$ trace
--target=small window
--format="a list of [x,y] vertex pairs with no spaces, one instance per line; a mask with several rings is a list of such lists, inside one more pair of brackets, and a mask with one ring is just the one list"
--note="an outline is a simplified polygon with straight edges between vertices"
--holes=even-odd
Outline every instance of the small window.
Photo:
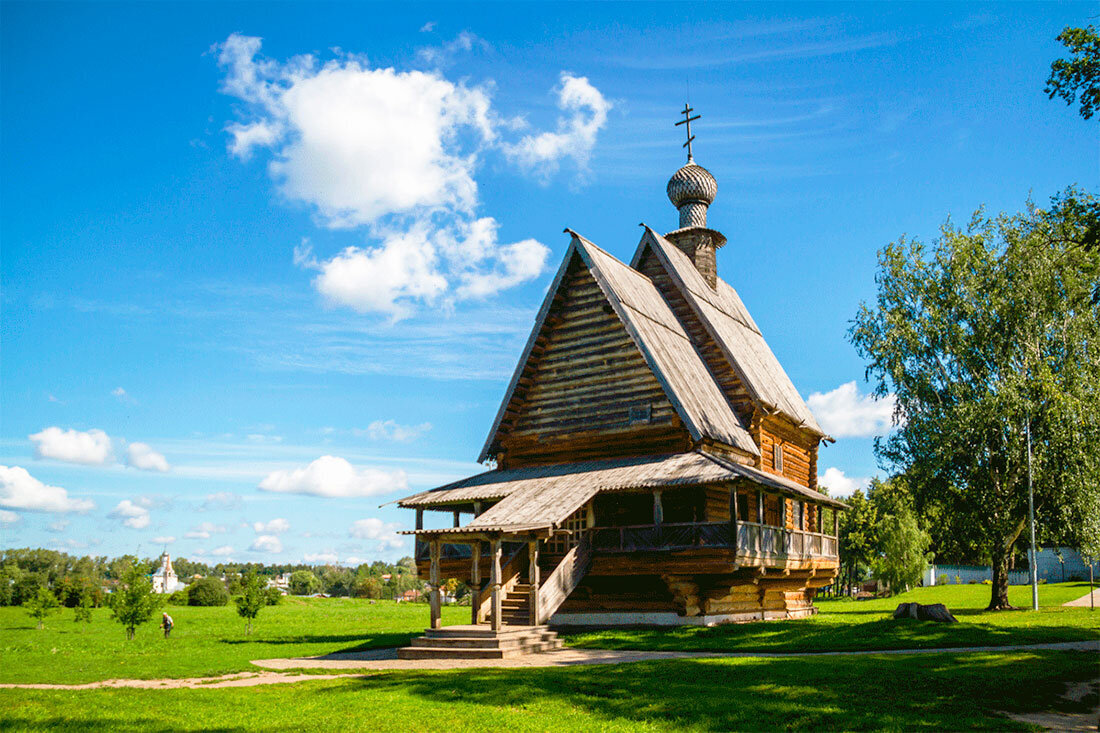
[[777,443],[773,447],[773,467],[777,472],[782,473],[783,471],[783,450],[781,445]]

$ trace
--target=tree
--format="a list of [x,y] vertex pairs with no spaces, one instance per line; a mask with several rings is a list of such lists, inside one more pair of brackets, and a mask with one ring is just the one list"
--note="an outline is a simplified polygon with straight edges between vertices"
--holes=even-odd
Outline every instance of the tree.
[[847,593],[852,584],[862,578],[862,569],[870,566],[877,543],[876,527],[877,523],[877,515],[875,507],[865,496],[862,490],[857,490],[846,500],[849,509],[839,514],[839,524],[838,549],[842,566],[841,581]]
[[188,606],[224,606],[228,604],[230,597],[222,581],[214,577],[205,577],[194,582],[187,588],[188,596]]
[[379,599],[383,597],[384,593],[384,588],[381,579],[372,575],[361,579],[355,584],[353,591],[353,595],[360,598]]
[[288,582],[290,593],[294,595],[309,595],[318,591],[320,587],[320,582],[316,576],[310,570],[299,570],[292,573]]
[[915,513],[908,507],[902,507],[896,512],[884,515],[877,529],[878,537],[878,555],[872,563],[876,577],[886,582],[892,593],[897,593],[918,583],[928,565],[930,536],[919,527]]
[[1036,510],[1043,531],[1050,538],[1070,536],[1078,530],[1073,518],[1090,509],[1082,485],[1097,482],[1097,462],[1088,452],[1100,437],[1100,374],[1100,309],[1090,296],[1100,274],[1100,251],[1079,245],[1085,231],[1096,224],[1088,217],[1095,199],[1070,188],[1043,211],[1029,203],[1025,213],[987,218],[979,210],[964,231],[947,222],[931,248],[918,241],[899,240],[880,251],[877,302],[861,305],[849,334],[852,342],[869,363],[866,375],[876,381],[876,395],[896,394],[898,428],[887,440],[875,440],[879,458],[906,474],[920,515],[936,509],[938,518],[991,558],[994,569],[990,610],[1009,608],[1007,593],[1008,560],[1026,524],[1028,500],[1028,433],[1033,444]]
[[251,634],[253,620],[257,617],[260,611],[267,603],[265,588],[266,584],[262,577],[257,575],[253,571],[249,571],[241,578],[240,585],[242,593],[234,598],[238,615],[246,619],[246,633]]
[[57,598],[51,591],[44,587],[39,587],[33,596],[24,601],[23,606],[32,618],[36,619],[38,629],[44,628],[44,619],[56,609],[59,608],[60,604]]
[[1085,119],[1090,119],[1100,104],[1100,37],[1093,26],[1089,25],[1085,28],[1066,27],[1057,38],[1072,53],[1069,59],[1058,59],[1051,63],[1051,72],[1044,90],[1050,99],[1060,95],[1069,106],[1080,99],[1079,114]]
[[74,606],[74,622],[81,623],[90,623],[92,619],[92,614],[93,602],[91,593],[86,593],[82,595],[78,604]]
[[128,640],[132,640],[137,627],[149,621],[160,607],[161,597],[153,593],[151,583],[141,567],[131,564],[123,573],[120,586],[111,594],[109,603],[113,618],[123,625],[126,630]]

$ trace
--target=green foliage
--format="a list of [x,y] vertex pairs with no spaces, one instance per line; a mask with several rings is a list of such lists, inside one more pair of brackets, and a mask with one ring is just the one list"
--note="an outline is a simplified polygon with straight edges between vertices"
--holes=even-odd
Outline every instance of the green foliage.
[[70,574],[60,579],[55,588],[55,592],[62,604],[67,607],[74,608],[82,604],[86,598],[94,608],[103,605],[104,595],[100,583],[90,576]]
[[289,579],[289,590],[292,595],[310,595],[318,592],[321,588],[321,582],[310,570],[299,570],[292,573]]
[[84,594],[81,598],[79,603],[73,607],[74,613],[74,622],[79,623],[90,623],[92,620],[92,611],[94,604],[90,594]]
[[1094,226],[1095,199],[1071,188],[1044,210],[1031,205],[1022,214],[987,218],[979,211],[965,230],[946,223],[932,246],[902,239],[879,252],[878,293],[874,304],[862,304],[850,332],[851,341],[868,361],[867,375],[876,380],[877,395],[895,394],[902,423],[886,442],[875,441],[880,458],[905,473],[920,516],[935,516],[939,532],[948,532],[973,553],[990,557],[995,570],[990,608],[1007,607],[1007,560],[1024,527],[1027,508],[1027,426],[1034,446],[1036,509],[1044,541],[1072,544],[1083,514],[1095,510],[1082,487],[1100,481],[1100,463],[1090,447],[1100,442],[1100,371],[1100,308],[1090,297],[1100,275],[1100,250],[1081,245]]
[[368,576],[357,581],[353,590],[353,595],[358,598],[379,599],[384,597],[384,587],[380,578],[373,576]]
[[320,577],[322,590],[327,594],[331,596],[347,596],[351,595],[355,580],[353,573],[347,568],[335,566],[328,566],[322,572]]
[[876,577],[886,582],[892,592],[896,593],[917,585],[928,564],[930,556],[927,550],[930,540],[929,534],[919,528],[915,514],[910,510],[886,515],[879,528],[881,556],[875,560],[873,567]]
[[173,592],[167,597],[167,603],[172,606],[185,606],[190,604],[188,588],[184,588]]
[[128,640],[132,640],[137,627],[149,621],[160,607],[162,598],[152,592],[152,585],[141,565],[131,564],[124,572],[121,583],[110,596],[109,605],[114,619],[124,626]]
[[51,591],[44,587],[39,587],[36,591],[35,595],[24,601],[23,606],[31,617],[36,620],[38,630],[44,627],[44,619],[60,606],[58,599]]
[[876,526],[878,521],[877,510],[864,494],[862,490],[856,490],[846,501],[849,507],[847,511],[840,513],[839,522],[839,555],[842,566],[842,572],[838,582],[848,587],[861,580],[865,570],[869,568],[874,557],[877,540]]
[[11,605],[22,605],[37,596],[40,590],[47,587],[47,580],[45,574],[38,572],[22,572],[16,576],[11,587]]
[[266,606],[276,606],[282,603],[283,599],[283,594],[278,587],[267,587],[264,591],[264,598]]
[[1100,104],[1100,36],[1091,24],[1085,28],[1066,27],[1057,38],[1067,49],[1071,55],[1069,59],[1057,59],[1051,65],[1051,72],[1046,84],[1045,91],[1050,99],[1060,95],[1069,106],[1080,98],[1079,114],[1085,119],[1090,119]]
[[240,582],[241,594],[233,599],[236,606],[238,615],[246,619],[246,633],[251,633],[253,620],[257,617],[261,609],[266,606],[265,580],[251,571],[242,577]]
[[205,577],[195,581],[187,588],[188,596],[188,605],[195,606],[224,606],[228,604],[230,597],[222,581],[214,577]]

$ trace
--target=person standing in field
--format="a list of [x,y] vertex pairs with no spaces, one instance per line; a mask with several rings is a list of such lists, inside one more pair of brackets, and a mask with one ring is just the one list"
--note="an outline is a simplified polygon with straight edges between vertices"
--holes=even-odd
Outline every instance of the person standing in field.
[[174,624],[172,617],[166,612],[164,612],[161,625],[164,630],[164,638],[168,639],[171,631]]

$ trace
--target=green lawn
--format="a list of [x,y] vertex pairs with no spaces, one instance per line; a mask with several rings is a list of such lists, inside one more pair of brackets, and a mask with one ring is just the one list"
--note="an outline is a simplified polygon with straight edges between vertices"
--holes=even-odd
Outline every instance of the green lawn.
[[[569,646],[620,649],[797,652],[803,651],[876,650],[973,646],[992,646],[1100,639],[1100,610],[1061,607],[1062,603],[1088,594],[1088,583],[1043,584],[1040,588],[1040,612],[1030,610],[985,612],[991,589],[984,585],[957,585],[920,588],[893,598],[864,601],[814,601],[821,611],[817,616],[800,620],[710,627],[683,627],[664,629],[624,629],[575,633],[564,636]],[[959,620],[959,624],[892,620],[892,613],[899,602],[944,603]],[[1010,603],[1030,607],[1030,586],[1010,587]]]
[[[245,635],[245,622],[235,613],[235,607],[166,607],[176,624],[168,641],[157,627],[160,618],[138,629],[135,640],[127,642],[123,627],[111,619],[109,609],[95,609],[92,624],[75,624],[72,609],[62,609],[47,619],[44,630],[36,630],[34,622],[22,608],[0,607],[0,661],[0,682],[78,683],[114,678],[142,679],[212,675],[253,669],[250,659],[315,655],[341,651],[406,645],[411,638],[422,633],[430,618],[427,604],[370,603],[359,599],[306,599],[288,598],[280,605],[262,609],[251,635]],[[444,624],[469,623],[469,607],[444,607]]]
[[259,730],[482,731],[703,731],[801,729],[806,730],[950,730],[973,729],[1023,730],[1027,728],[999,715],[1000,711],[1083,710],[1096,696],[1077,705],[1056,702],[1066,680],[1083,680],[1096,673],[1095,655],[1077,652],[1005,652],[968,655],[934,654],[911,657],[885,656],[765,659],[681,660],[622,665],[529,669],[477,669],[440,672],[388,672],[366,677],[239,689],[41,691],[0,689],[0,730]]

